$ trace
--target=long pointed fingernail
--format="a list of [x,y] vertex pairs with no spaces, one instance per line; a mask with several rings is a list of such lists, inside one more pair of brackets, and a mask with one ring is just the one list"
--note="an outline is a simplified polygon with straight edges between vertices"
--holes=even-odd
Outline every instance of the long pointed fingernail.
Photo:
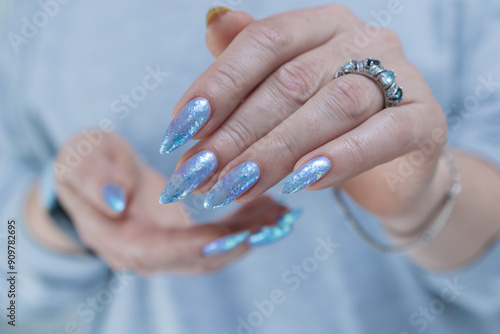
[[276,242],[282,239],[288,235],[293,231],[293,227],[292,227],[294,223],[302,213],[303,210],[297,209],[292,211],[291,211],[284,214],[279,218],[277,224],[273,226],[266,226],[262,228],[259,232],[253,234],[249,237],[248,242],[251,246],[260,246]]
[[204,98],[197,98],[192,100],[177,114],[168,127],[160,148],[160,153],[162,154],[169,153],[188,142],[200,129],[207,121],[211,115],[211,107],[208,101]]
[[308,162],[294,172],[293,172],[286,178],[282,187],[281,188],[280,193],[285,195],[292,194],[310,185],[318,180],[324,176],[331,168],[331,164],[329,160],[325,157],[318,157]]
[[112,183],[107,183],[102,189],[102,194],[106,204],[115,212],[121,212],[125,209],[126,205],[126,201],[125,194],[123,188],[116,184]]
[[260,246],[276,242],[282,239],[291,233],[293,229],[292,226],[264,226],[260,231],[256,233],[251,235],[248,240],[248,244],[252,246]]
[[303,211],[300,209],[294,209],[294,210],[287,212],[281,216],[278,220],[277,225],[280,226],[290,226],[294,224],[297,219],[301,216]]
[[246,191],[260,179],[260,170],[257,164],[251,161],[245,161],[234,168],[213,186],[206,198],[204,204],[204,208],[211,209],[221,207],[230,203]]
[[166,204],[175,202],[183,199],[202,184],[211,176],[212,176],[217,166],[217,160],[215,154],[210,151],[202,151],[189,159],[173,174],[166,184],[161,194],[159,201],[160,204]]
[[250,233],[247,231],[242,232],[238,233],[232,235],[226,236],[209,243],[203,247],[203,253],[206,255],[216,255],[220,254],[225,253],[233,249],[247,239]]

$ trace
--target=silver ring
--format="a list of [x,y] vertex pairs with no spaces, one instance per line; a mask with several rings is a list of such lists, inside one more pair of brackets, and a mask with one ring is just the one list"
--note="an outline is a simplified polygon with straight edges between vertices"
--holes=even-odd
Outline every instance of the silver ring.
[[391,70],[387,70],[382,67],[379,60],[369,58],[363,61],[357,61],[352,59],[346,64],[336,73],[335,78],[348,74],[360,74],[369,77],[380,85],[383,89],[385,102],[386,107],[396,107],[403,98],[403,88],[398,86],[395,81],[396,74]]

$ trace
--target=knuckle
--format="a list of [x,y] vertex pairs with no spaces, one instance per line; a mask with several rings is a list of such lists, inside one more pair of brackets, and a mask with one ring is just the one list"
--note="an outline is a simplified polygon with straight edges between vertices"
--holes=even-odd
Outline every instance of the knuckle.
[[[273,152],[278,152],[276,153],[280,155],[279,159],[284,161],[288,161],[291,159],[298,160],[295,147],[296,147],[295,142],[294,136],[293,136],[291,131],[287,130],[288,131],[277,131],[269,138],[269,142],[263,146],[268,148],[273,146]],[[284,121],[283,126],[286,126]]]
[[215,67],[213,75],[213,82],[217,84],[213,85],[209,85],[209,87],[218,87],[222,86],[222,89],[226,92],[234,92],[235,95],[239,95],[236,93],[244,90],[246,79],[245,73],[238,64],[232,61],[226,61],[222,62]]
[[415,137],[417,131],[417,127],[412,126],[410,119],[408,117],[404,117],[400,111],[396,110],[392,110],[387,112],[386,121],[387,127],[389,132],[400,147],[406,148],[413,143],[412,142]]
[[[346,6],[342,4],[338,3],[334,3],[332,4],[326,5],[326,9],[330,11],[335,17],[335,19],[339,20],[342,22],[348,22],[352,25],[353,20],[359,20],[351,10]],[[344,26],[346,25],[341,25]]]
[[367,93],[373,89],[373,83],[369,82],[369,79],[365,79],[358,76],[350,75],[352,76],[345,76],[334,81],[330,88],[328,95],[330,98],[326,100],[327,106],[332,110],[337,110],[343,118],[349,119],[354,121],[358,121],[362,118],[368,103],[367,97],[372,95]]
[[287,63],[279,68],[274,74],[274,78],[278,85],[278,89],[280,89],[282,94],[292,99],[297,104],[302,105],[306,103],[317,90],[317,85],[313,84],[318,81],[314,70],[310,64],[307,64],[303,61],[296,60]]
[[264,49],[273,51],[278,50],[282,51],[283,48],[287,48],[291,45],[291,40],[287,31],[284,29],[276,18],[270,18],[262,20],[253,23],[245,30],[248,36],[257,46]]
[[399,35],[394,31],[390,29],[383,28],[379,30],[378,37],[378,41],[377,39],[378,44],[387,45],[399,45],[400,43]]
[[348,8],[348,7],[342,4],[338,3],[335,3],[327,5],[327,8],[334,13],[335,13],[338,15],[342,16],[345,14],[350,14],[351,12]]
[[369,144],[363,137],[355,135],[346,137],[344,144],[350,156],[350,164],[353,170],[358,170],[362,169],[365,165],[367,160],[367,153],[369,152],[368,148]]
[[232,121],[228,121],[224,128],[224,132],[220,135],[221,139],[217,140],[220,143],[225,143],[221,146],[224,147],[227,145],[235,146],[239,152],[243,152],[249,145],[250,147],[251,142],[257,138],[254,130],[244,124],[245,122]]
[[266,151],[269,147],[266,141],[264,140],[259,140],[248,148],[245,152],[245,153],[250,159],[258,157],[261,153],[266,152]]

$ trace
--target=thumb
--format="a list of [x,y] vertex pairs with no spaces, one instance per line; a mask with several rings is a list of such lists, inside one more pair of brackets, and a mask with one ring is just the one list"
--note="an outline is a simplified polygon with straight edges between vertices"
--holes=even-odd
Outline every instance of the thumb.
[[[116,217],[122,214],[126,210],[127,204],[133,195],[134,189],[137,183],[139,166],[134,153],[127,143],[121,138],[117,136],[106,136],[102,141],[100,145],[95,147],[92,153],[83,159],[78,167],[60,182],[58,182],[58,193],[64,197],[64,191],[60,193],[61,188],[66,188],[77,195],[77,197],[86,202],[105,215],[112,217]],[[62,150],[62,154],[58,158],[59,161],[65,161],[64,155],[67,150]],[[72,146],[82,139],[78,137],[67,145]],[[77,202],[73,207],[78,206]]]
[[139,164],[131,147],[122,138],[116,137],[110,142],[111,146],[106,147],[108,151],[103,162],[104,165],[97,180],[97,189],[100,193],[102,199],[101,203],[106,205],[106,213],[116,215],[124,211],[132,197],[138,181],[138,176]]
[[226,7],[219,6],[211,8],[208,12],[206,18],[207,24],[206,43],[209,50],[213,56],[217,58],[240,32],[255,20],[250,14],[242,11],[234,11]]

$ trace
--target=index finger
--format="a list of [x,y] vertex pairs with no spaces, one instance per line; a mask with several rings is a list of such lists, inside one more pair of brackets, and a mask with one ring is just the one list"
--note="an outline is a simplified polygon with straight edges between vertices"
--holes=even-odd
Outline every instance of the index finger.
[[347,19],[348,10],[338,4],[314,8],[298,10],[273,16],[269,18],[254,22],[239,34],[223,53],[193,84],[182,97],[174,109],[174,118],[168,128],[160,149],[160,153],[168,153],[184,144],[194,136],[201,139],[213,132],[262,81],[284,63],[297,56],[328,41],[344,26],[340,22]]

